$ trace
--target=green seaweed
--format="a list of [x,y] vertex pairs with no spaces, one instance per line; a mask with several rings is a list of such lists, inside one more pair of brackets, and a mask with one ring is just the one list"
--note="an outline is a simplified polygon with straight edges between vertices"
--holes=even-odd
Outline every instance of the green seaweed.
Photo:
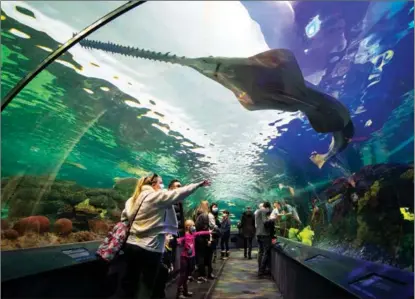
[[401,180],[402,179],[409,180],[413,180],[414,178],[414,169],[412,168],[410,169],[407,170],[407,171],[400,175]]

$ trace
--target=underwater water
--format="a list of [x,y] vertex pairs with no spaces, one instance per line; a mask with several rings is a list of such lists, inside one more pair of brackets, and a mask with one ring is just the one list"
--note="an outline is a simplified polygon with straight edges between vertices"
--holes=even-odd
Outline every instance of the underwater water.
[[[313,152],[323,154],[328,152],[332,134],[319,134],[311,126],[308,118],[298,111],[261,110],[251,111],[244,108],[230,90],[192,68],[75,46],[45,69],[18,94],[2,113],[1,175],[2,197],[2,250],[15,249],[100,239],[119,218],[121,212],[134,187],[134,179],[155,171],[162,176],[166,186],[171,179],[178,178],[185,184],[206,178],[212,181],[212,186],[197,192],[183,204],[188,216],[203,199],[218,203],[221,210],[229,209],[234,228],[246,206],[256,207],[260,202],[284,199],[297,209],[302,223],[301,228],[287,221],[279,225],[278,234],[309,244],[348,255],[413,270],[413,239],[414,77],[413,2],[261,2],[155,2],[147,3],[122,16],[91,35],[88,40],[127,46],[192,58],[213,56],[245,58],[274,48],[288,48],[294,53],[306,80],[341,101],[350,111],[355,133],[346,149],[319,167],[309,158]],[[33,2],[14,1],[1,3],[2,45],[2,99],[22,78],[75,33],[121,4],[113,2]]]

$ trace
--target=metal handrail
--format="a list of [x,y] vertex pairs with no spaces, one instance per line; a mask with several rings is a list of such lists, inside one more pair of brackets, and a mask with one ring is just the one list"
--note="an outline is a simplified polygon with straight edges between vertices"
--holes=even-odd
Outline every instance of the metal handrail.
[[53,52],[36,67],[33,71],[28,74],[18,82],[11,91],[7,94],[2,102],[1,107],[1,113],[17,94],[33,79],[44,69],[59,57],[81,40],[88,36],[108,23],[127,12],[148,1],[130,1],[125,4],[121,6],[104,16],[99,19],[68,40],[65,44],[60,47]]

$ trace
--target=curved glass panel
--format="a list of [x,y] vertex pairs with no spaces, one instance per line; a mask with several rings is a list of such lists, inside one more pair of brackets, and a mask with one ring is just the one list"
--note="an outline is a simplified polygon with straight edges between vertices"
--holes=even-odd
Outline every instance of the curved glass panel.
[[[132,178],[155,172],[163,176],[165,182],[178,177],[184,184],[204,178],[212,180],[212,187],[198,192],[183,203],[188,217],[203,198],[218,203],[221,210],[229,209],[234,229],[245,207],[255,207],[262,201],[284,201],[289,204],[280,206],[275,233],[304,243],[349,255],[404,268],[413,267],[413,68],[413,5],[408,2],[324,2],[150,2],[128,13],[91,35],[38,75],[9,105],[2,114],[2,221],[15,229],[3,231],[2,250],[99,239],[119,217],[120,212],[134,185]],[[16,22],[22,30],[34,34],[27,42],[25,60],[3,60],[6,76],[14,76],[16,63],[23,69],[32,70],[39,60],[29,47],[36,48],[38,38],[56,48],[59,42],[53,35],[58,19],[49,14],[44,3],[33,8],[38,26],[44,26],[46,35],[30,28],[35,25],[8,16],[3,22]],[[280,48],[291,49],[307,82],[303,87],[301,75],[287,52],[263,52]],[[22,55],[7,37],[2,43],[16,55]],[[94,19],[96,11],[88,7],[81,12],[85,19]],[[69,17],[61,35],[69,36],[73,34]],[[77,7],[65,6],[67,15],[76,14]],[[113,8],[104,3],[100,9],[107,11]],[[349,112],[340,107],[336,99],[345,105]]]
[[[2,100],[12,88],[33,68],[26,69],[25,66],[29,66],[27,60],[30,59],[30,65],[37,65],[59,46],[71,38],[73,33],[80,31],[93,22],[114,9],[126,1],[115,2],[107,1],[102,5],[92,1],[73,1],[69,2],[57,1],[38,1],[27,3],[23,1],[4,1],[1,5],[2,14],[1,18],[2,30],[2,58],[3,64],[1,77],[2,83]],[[78,9],[75,14],[68,15],[65,11],[71,11],[75,12],[75,7],[81,6],[85,8],[81,10]],[[49,18],[55,19],[54,27],[52,29],[46,20]],[[36,14],[33,9],[37,9],[43,13]],[[49,43],[51,36],[54,40],[54,43]],[[36,39],[31,37],[36,35]]]

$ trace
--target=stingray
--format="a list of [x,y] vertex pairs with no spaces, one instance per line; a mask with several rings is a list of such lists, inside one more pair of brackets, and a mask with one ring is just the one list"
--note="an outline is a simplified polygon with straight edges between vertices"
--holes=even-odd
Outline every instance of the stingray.
[[305,81],[294,54],[288,49],[272,49],[247,58],[209,57],[193,58],[181,57],[167,53],[157,52],[109,43],[91,40],[83,40],[79,44],[86,48],[101,50],[107,52],[179,65],[192,68],[201,74],[217,82],[234,93],[235,97],[244,108],[251,111],[262,110],[278,110],[288,112],[300,111],[305,114],[314,130],[319,133],[332,133],[332,139],[328,152],[324,154],[312,153],[310,158],[320,169],[331,158],[346,148],[354,134],[354,127],[348,109],[338,100],[333,97],[318,90],[317,87]]

